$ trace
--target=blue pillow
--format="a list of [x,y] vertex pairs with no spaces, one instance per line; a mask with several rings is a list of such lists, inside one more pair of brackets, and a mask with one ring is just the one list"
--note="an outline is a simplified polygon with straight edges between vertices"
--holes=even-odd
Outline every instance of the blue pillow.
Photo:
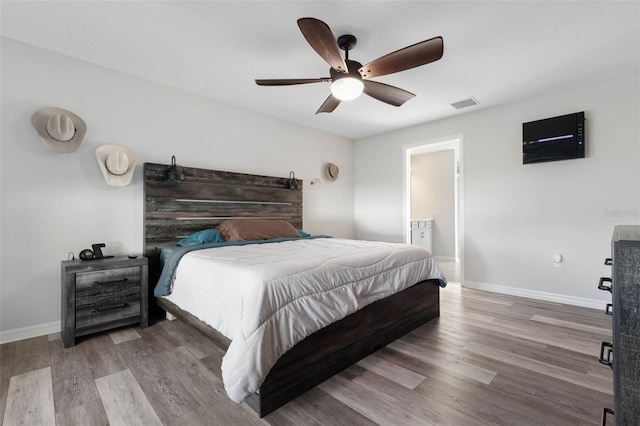
[[222,237],[220,233],[217,229],[208,229],[206,230],[198,231],[189,236],[184,238],[177,243],[178,246],[189,246],[198,244],[211,243],[222,243]]
[[309,237],[310,235],[310,234],[302,230],[300,230],[298,229],[297,231],[301,238],[302,237]]

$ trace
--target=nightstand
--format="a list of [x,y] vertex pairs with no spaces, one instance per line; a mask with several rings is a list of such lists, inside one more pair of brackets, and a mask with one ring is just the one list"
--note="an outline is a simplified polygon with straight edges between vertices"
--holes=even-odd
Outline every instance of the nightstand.
[[92,260],[74,260],[61,262],[62,305],[62,339],[65,347],[73,346],[77,337],[122,326],[139,323],[142,329],[148,326],[148,267],[147,258],[141,256],[133,259],[126,256]]

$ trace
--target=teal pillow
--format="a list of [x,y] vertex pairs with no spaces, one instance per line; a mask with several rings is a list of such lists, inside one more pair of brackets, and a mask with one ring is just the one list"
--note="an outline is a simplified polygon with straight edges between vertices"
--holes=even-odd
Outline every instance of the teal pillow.
[[301,238],[302,237],[309,237],[310,235],[310,234],[302,230],[300,230],[298,229],[297,231]]
[[184,238],[177,243],[178,246],[189,246],[198,244],[211,243],[218,243],[222,242],[222,237],[220,233],[217,229],[208,229],[196,232],[189,236]]

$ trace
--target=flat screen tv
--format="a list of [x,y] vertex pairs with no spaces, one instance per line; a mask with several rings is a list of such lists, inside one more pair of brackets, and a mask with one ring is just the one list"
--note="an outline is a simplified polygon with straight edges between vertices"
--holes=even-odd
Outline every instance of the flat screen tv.
[[581,158],[585,158],[585,131],[584,124],[585,120],[584,111],[561,116],[523,123],[523,164],[554,161]]

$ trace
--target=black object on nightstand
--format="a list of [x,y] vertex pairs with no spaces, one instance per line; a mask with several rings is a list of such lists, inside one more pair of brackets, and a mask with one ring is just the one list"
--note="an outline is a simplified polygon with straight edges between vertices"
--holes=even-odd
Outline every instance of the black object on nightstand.
[[148,264],[146,256],[133,259],[125,256],[99,259],[89,261],[71,260],[61,262],[62,301],[62,339],[65,347],[73,346],[77,337],[122,326],[139,323],[142,329],[148,326]]

